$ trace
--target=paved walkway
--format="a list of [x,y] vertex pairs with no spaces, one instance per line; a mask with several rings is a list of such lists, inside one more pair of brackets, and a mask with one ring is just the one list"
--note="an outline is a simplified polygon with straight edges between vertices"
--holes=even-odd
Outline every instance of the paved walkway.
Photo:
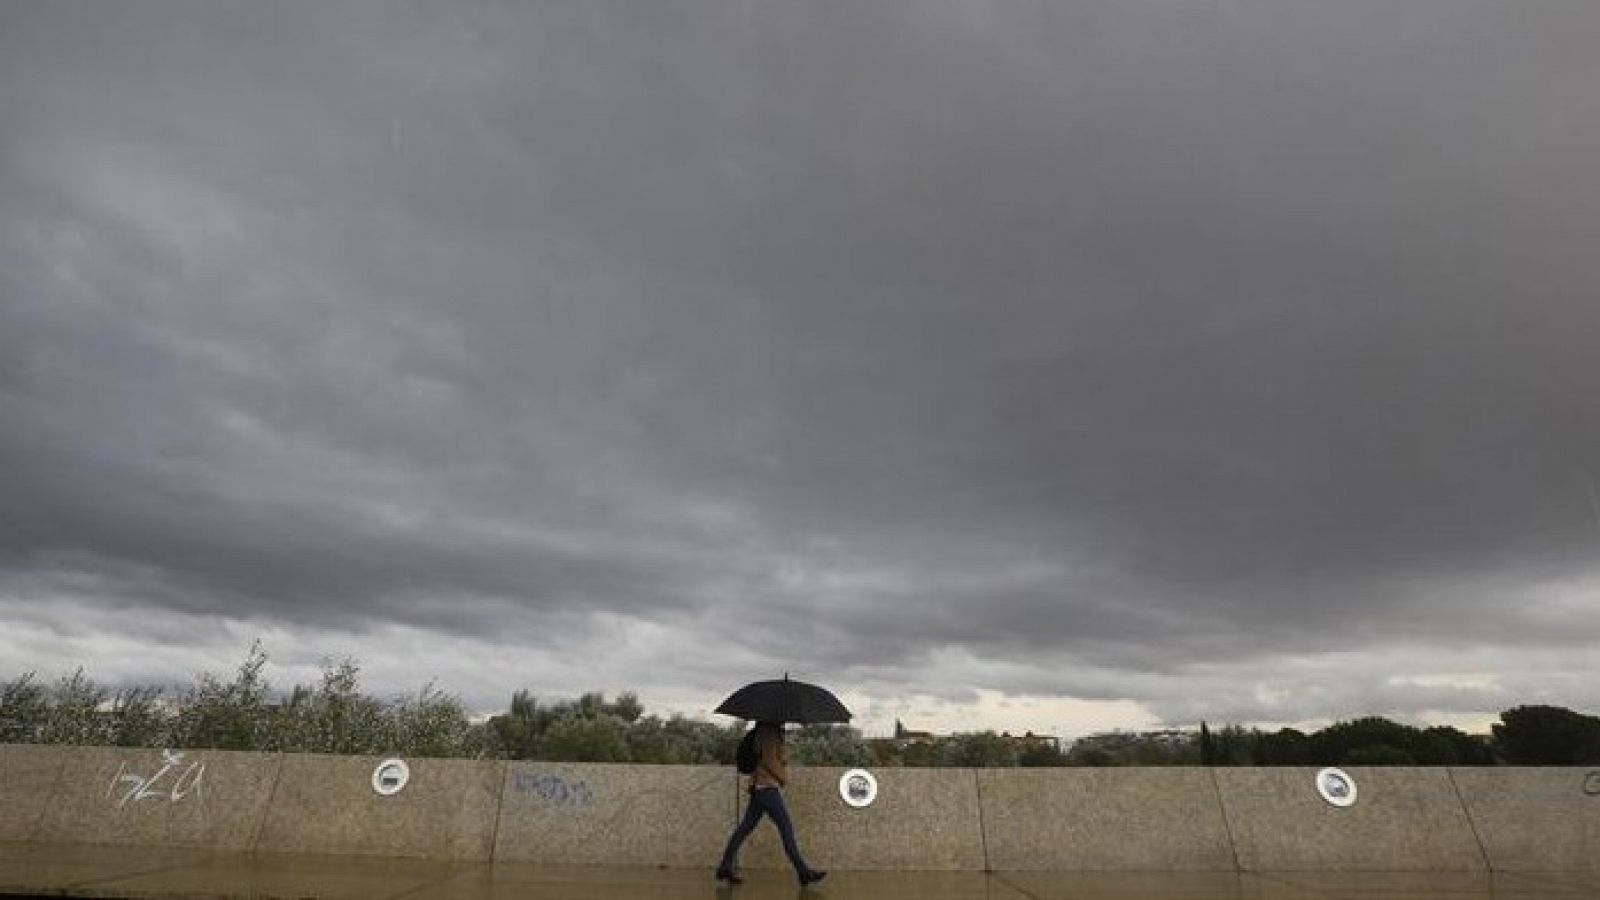
[[562,868],[511,863],[473,864],[386,858],[231,853],[110,846],[0,843],[0,895],[141,898],[322,898],[326,900],[432,900],[492,900],[534,898],[680,900],[768,900],[772,898],[827,900],[1030,900],[1169,898],[1196,900],[1303,898],[1453,898],[1600,897],[1600,873],[1501,873],[1496,875],[1371,873],[1242,875],[1230,873],[1060,873],[838,872],[816,887],[802,891],[788,872],[750,871],[745,884],[733,889],[715,886],[709,871],[646,868]]

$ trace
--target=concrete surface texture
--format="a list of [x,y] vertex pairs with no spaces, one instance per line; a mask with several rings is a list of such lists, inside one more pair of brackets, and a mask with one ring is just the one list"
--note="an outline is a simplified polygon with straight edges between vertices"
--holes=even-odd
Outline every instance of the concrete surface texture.
[[619,898],[763,900],[797,898],[824,900],[1060,900],[1088,898],[1180,898],[1184,900],[1262,900],[1266,898],[1432,898],[1458,900],[1594,896],[1600,889],[1600,876],[1503,873],[1190,873],[871,871],[834,873],[818,889],[800,890],[788,872],[755,871],[737,888],[716,887],[707,870],[648,867],[569,867],[507,862],[481,862],[105,846],[4,842],[0,844],[0,893],[37,893],[61,896],[133,898],[198,898],[285,897],[330,900],[508,900],[524,898],[591,900]]
[[[848,806],[839,795],[840,768],[797,768],[786,796],[808,860],[835,873],[879,870],[1048,872],[1187,871],[1194,873],[1415,871],[1469,878],[1490,873],[1557,873],[1563,878],[1600,878],[1600,769],[1352,768],[1360,796],[1351,808],[1331,807],[1315,791],[1315,769],[1070,769],[1036,770],[879,769],[877,801],[863,810]],[[392,797],[373,790],[374,757],[0,745],[0,840],[89,846],[111,859],[182,849],[359,855],[563,866],[649,865],[709,871],[745,800],[732,767],[650,766],[413,759],[409,784]],[[763,822],[740,856],[745,870],[790,878],[773,825]]]
[[1237,866],[1218,800],[1217,787],[1208,770],[1191,768],[1144,769],[995,769],[976,772],[990,868],[1005,870],[1054,869],[1079,870],[1233,871]]
[[0,841],[26,840],[33,837],[50,801],[67,755],[72,752],[72,748],[46,746],[0,744],[0,811]]
[[[829,767],[792,767],[785,800],[798,831],[798,841],[806,860],[819,869],[862,869],[981,870],[985,868],[984,839],[974,770],[948,769],[886,768],[873,771],[878,784],[876,799],[869,807],[858,809],[846,804],[839,793],[839,779],[849,769]],[[740,865],[751,868],[789,868],[776,828],[765,818],[740,853]],[[734,822],[724,824],[716,848],[718,856]],[[743,814],[746,798],[741,791],[739,813]]]
[[500,860],[575,865],[625,864],[704,867],[717,857],[735,812],[739,782],[729,766],[665,766],[519,762],[508,765],[502,789],[494,857]]
[[1600,770],[1520,768],[1456,768],[1450,772],[1491,868],[1498,870],[1556,870],[1600,872]]
[[490,859],[506,763],[495,761],[409,759],[410,777],[403,790],[391,796],[381,796],[372,787],[372,773],[383,758],[297,754],[285,755],[256,849],[271,852],[343,853],[459,860]]
[[1315,787],[1316,769],[1286,768],[1219,768],[1213,770],[1240,867],[1243,871],[1285,871],[1289,870],[1482,871],[1488,866],[1446,768],[1345,768],[1357,785],[1357,803],[1341,809],[1324,801]]
[[278,754],[148,750],[80,747],[67,749],[49,805],[32,838],[45,841],[248,850],[255,844],[282,759]]

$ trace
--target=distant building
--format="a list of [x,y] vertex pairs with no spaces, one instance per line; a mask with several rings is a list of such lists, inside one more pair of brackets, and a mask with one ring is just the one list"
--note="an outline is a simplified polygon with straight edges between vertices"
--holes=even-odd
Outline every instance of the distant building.
[[894,740],[896,741],[929,740],[934,737],[931,732],[921,731],[915,731],[905,728],[902,722],[896,718]]
[[[936,735],[928,731],[908,729],[898,718],[895,722],[895,729],[893,738],[868,741],[869,744],[882,744],[901,749],[912,743],[939,741],[949,735]],[[1060,738],[1049,735],[1038,735],[1030,731],[1017,737],[1007,732],[1000,733],[1001,739],[1018,751],[1046,747],[1059,752],[1061,744]]]
[[1060,753],[1060,737],[1048,735],[1036,735],[1031,730],[1020,736],[1015,736],[1003,731],[1000,737],[1019,752],[1031,749],[1048,749]]
[[1197,739],[1197,732],[1172,729],[1166,729],[1142,732],[1129,732],[1119,731],[1095,734],[1077,739],[1073,745],[1073,749],[1114,751],[1126,749],[1138,745],[1148,745],[1153,744],[1171,747],[1180,747],[1189,745]]

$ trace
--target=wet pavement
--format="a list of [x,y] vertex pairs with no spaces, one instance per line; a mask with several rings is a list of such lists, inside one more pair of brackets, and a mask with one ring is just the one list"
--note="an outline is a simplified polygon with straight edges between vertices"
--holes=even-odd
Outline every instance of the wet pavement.
[[288,898],[490,900],[517,898],[615,898],[765,900],[790,897],[811,900],[1062,900],[1082,898],[1216,900],[1239,898],[1455,898],[1600,897],[1600,873],[1288,873],[876,872],[834,872],[820,885],[801,890],[789,871],[747,870],[744,884],[732,888],[715,884],[710,869],[559,867],[513,863],[461,863],[408,859],[295,854],[238,853],[77,844],[0,843],[0,895],[141,898]]

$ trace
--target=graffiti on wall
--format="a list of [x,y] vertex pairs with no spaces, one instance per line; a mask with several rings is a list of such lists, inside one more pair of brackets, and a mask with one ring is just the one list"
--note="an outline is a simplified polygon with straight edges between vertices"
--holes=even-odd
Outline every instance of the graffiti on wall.
[[205,764],[197,760],[186,764],[183,751],[162,750],[163,765],[152,774],[146,775],[128,771],[128,762],[123,762],[108,785],[107,799],[112,799],[120,785],[125,789],[117,805],[120,810],[129,804],[154,799],[177,803],[191,796],[195,797],[197,802],[203,801],[202,787],[205,771]]
[[594,794],[589,785],[581,779],[570,779],[547,773],[527,773],[520,772],[512,774],[512,790],[520,794],[530,794],[549,804],[561,807],[586,807],[593,804]]

